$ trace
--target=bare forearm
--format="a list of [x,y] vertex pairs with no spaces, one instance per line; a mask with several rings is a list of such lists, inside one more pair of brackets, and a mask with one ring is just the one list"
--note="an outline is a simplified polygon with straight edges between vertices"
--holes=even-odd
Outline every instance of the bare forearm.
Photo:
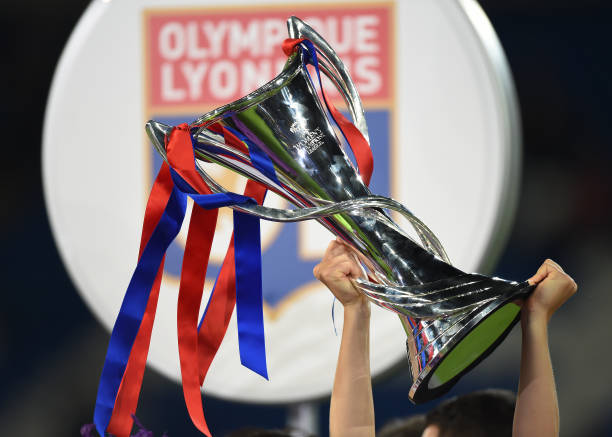
[[370,315],[368,303],[345,307],[343,331],[339,356],[335,376],[330,409],[330,437],[341,437],[346,436],[367,437],[374,436],[375,428],[374,413],[369,360],[369,329]]
[[556,437],[559,433],[559,412],[554,378],[548,345],[547,320],[545,315],[540,316],[524,317],[522,321],[522,348],[520,378],[517,402],[514,418],[513,437]]

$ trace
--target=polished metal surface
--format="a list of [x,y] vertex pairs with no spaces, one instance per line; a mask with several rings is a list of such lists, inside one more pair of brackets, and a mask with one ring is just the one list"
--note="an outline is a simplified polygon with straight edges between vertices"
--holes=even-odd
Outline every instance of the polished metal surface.
[[290,38],[306,38],[313,42],[317,50],[319,57],[319,63],[325,73],[337,87],[343,97],[352,116],[355,125],[369,143],[369,136],[363,106],[355,85],[350,76],[349,71],[328,43],[311,27],[295,16],[293,16],[288,19],[287,25]]
[[[442,245],[426,225],[400,203],[388,198],[372,194],[349,159],[311,80],[305,64],[306,55],[303,46],[289,57],[282,72],[270,82],[244,97],[201,116],[190,125],[195,144],[195,153],[198,172],[214,193],[227,191],[204,170],[203,162],[215,163],[263,184],[295,205],[296,210],[282,210],[255,205],[234,207],[267,220],[284,222],[315,219],[351,246],[359,255],[368,273],[368,278],[355,279],[354,283],[372,302],[398,314],[406,330],[413,383],[410,398],[421,402],[441,393],[439,387],[429,387],[429,381],[437,365],[475,326],[499,308],[530,291],[530,285],[463,272],[451,265]],[[367,139],[367,130],[361,102],[348,72],[331,48],[313,29],[293,16],[288,23],[290,36],[309,38],[317,47],[323,72],[329,76],[342,94],[357,126]],[[224,140],[223,129],[236,132],[266,155],[274,165],[275,177],[259,171],[244,148]],[[165,159],[165,142],[173,128],[151,120],[145,128],[155,147]],[[421,244],[415,241],[391,219],[386,210],[399,211],[415,229]],[[423,355],[421,346],[426,339],[429,351]]]

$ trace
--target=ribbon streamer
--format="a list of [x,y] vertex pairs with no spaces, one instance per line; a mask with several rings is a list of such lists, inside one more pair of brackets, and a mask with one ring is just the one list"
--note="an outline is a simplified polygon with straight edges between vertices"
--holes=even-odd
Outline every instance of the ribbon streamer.
[[[98,432],[104,436],[112,420],[115,435],[128,435],[132,422],[126,413],[133,413],[140,388],[150,332],[142,326],[150,304],[156,306],[159,277],[158,272],[162,271],[162,261],[166,250],[179,231],[185,214],[187,196],[191,197],[197,205],[195,226],[204,226],[198,239],[191,238],[190,253],[203,246],[207,262],[216,220],[216,211],[219,207],[255,202],[252,198],[231,193],[213,194],[195,173],[192,139],[187,125],[181,125],[173,130],[167,145],[168,159],[174,168],[170,169],[164,164],[155,185],[172,186],[165,210],[146,244],[126,292],[111,338],[99,386],[94,419]],[[235,262],[247,265],[254,263],[253,267],[234,269],[237,273],[236,284],[238,326],[242,364],[267,378],[263,324],[259,230],[259,220],[255,217],[235,211]],[[196,324],[197,317],[182,314],[186,307],[199,299],[192,292],[202,284],[205,273],[190,275],[195,269],[188,266],[187,274],[181,276],[182,287],[185,291],[181,300],[179,320],[183,350],[199,345],[184,327]],[[198,400],[194,401],[193,390],[186,390],[186,401],[192,418],[201,431],[210,436],[204,420],[197,420],[199,414],[194,412],[193,404],[201,401],[199,394],[200,369],[198,364],[195,372],[187,366],[185,370],[192,380],[198,381]],[[134,350],[136,339],[140,332],[147,341]],[[131,356],[133,360],[136,370],[128,374],[127,369]],[[113,420],[113,412],[117,401],[122,403]],[[120,393],[132,393],[126,403]],[[148,203],[158,205],[160,200],[154,195],[154,200]],[[209,194],[199,194],[192,185],[198,186],[199,190]],[[154,310],[150,310],[148,316],[154,316]],[[149,210],[145,217],[154,216]],[[143,227],[143,242],[146,233]],[[206,210],[215,212],[207,215]]]
[[[204,418],[200,388],[226,332],[235,305],[236,309],[240,358],[243,365],[268,379],[263,321],[260,231],[258,217],[233,210],[234,231],[223,263],[199,326],[197,321],[219,207],[255,203],[262,204],[267,188],[249,179],[243,196],[233,193],[213,193],[199,175],[195,165],[193,137],[187,123],[173,128],[166,144],[167,163],[163,163],[154,183],[147,205],[141,239],[139,259],[125,294],[110,340],[97,394],[94,420],[97,431],[102,437],[107,432],[119,437],[129,437],[141,387],[162,276],[165,252],[180,230],[185,214],[187,196],[194,201],[181,274],[177,310],[177,332],[185,402],[194,425],[207,436],[211,435]],[[359,130],[329,103],[323,90],[315,48],[309,40],[285,40],[282,48],[288,55],[300,44],[306,52],[305,62],[313,65],[317,73],[323,99],[334,121],[352,150],[365,183],[369,184],[373,166],[372,154],[369,145]],[[223,134],[225,141],[248,153],[252,165],[271,180],[279,184],[272,161],[259,146],[233,129],[212,125],[210,129]]]
[[178,233],[184,217],[186,206],[186,197],[173,187],[164,212],[143,251],[127,289],[114,327],[112,331],[106,358],[99,385],[94,416],[94,422],[99,433],[103,436],[110,421],[115,402],[133,345],[141,325],[157,273],[162,267],[162,260],[169,245]]
[[[163,261],[158,272],[147,305],[144,316],[130,355],[124,376],[119,388],[119,392],[115,401],[115,409],[108,427],[108,432],[116,436],[129,435],[133,425],[133,414],[136,409],[143,377],[157,304],[163,269]],[[159,174],[154,183],[147,204],[142,233],[139,255],[139,259],[164,211],[172,190],[172,185],[169,168],[166,164],[160,168]]]

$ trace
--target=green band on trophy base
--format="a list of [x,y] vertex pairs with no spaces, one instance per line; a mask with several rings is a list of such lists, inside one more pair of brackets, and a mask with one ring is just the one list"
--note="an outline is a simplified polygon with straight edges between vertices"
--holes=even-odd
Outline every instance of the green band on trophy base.
[[434,388],[449,381],[462,372],[489,348],[508,328],[514,321],[520,310],[519,306],[513,303],[508,303],[492,314],[488,317],[475,328],[445,357],[436,370],[429,382],[428,387]]

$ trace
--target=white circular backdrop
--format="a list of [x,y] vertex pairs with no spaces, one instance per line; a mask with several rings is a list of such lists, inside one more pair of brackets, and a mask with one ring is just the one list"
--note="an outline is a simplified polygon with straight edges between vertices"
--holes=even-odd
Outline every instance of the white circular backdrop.
[[[393,89],[390,173],[390,194],[407,206],[437,234],[455,265],[469,272],[490,268],[502,244],[514,209],[520,148],[518,119],[511,77],[501,47],[488,21],[474,0],[411,0],[379,3],[392,8],[391,46]],[[230,14],[238,6],[257,8],[252,1],[219,1],[93,0],[71,36],[56,71],[47,108],[43,142],[43,171],[46,202],[55,238],[66,267],[87,305],[106,328],[111,329],[136,262],[142,220],[151,173],[144,124],[152,112],[147,104],[143,82],[147,72],[143,52],[144,10],[199,10],[226,8]],[[234,319],[203,386],[206,392],[223,398],[256,402],[283,402],[298,401],[327,395],[331,390],[340,337],[334,334],[331,319],[331,294],[313,279],[297,288],[280,305],[266,307],[265,331],[270,382],[240,366]],[[176,280],[170,277],[162,285],[148,363],[170,378],[180,381],[176,335]],[[397,317],[376,307],[373,312],[371,354],[374,377],[405,358],[405,337]],[[300,224],[300,235],[309,237],[295,249],[311,261],[321,255],[330,237],[318,223]],[[278,235],[280,224],[262,224],[264,247]],[[284,1],[266,0],[265,10],[289,9]],[[298,2],[296,16],[303,10],[318,10],[318,3]],[[342,308],[336,305],[336,326],[342,330]],[[216,241],[214,258],[222,255],[225,243]],[[338,1],[333,4],[351,9],[355,3]],[[376,7],[376,0],[362,4]]]

